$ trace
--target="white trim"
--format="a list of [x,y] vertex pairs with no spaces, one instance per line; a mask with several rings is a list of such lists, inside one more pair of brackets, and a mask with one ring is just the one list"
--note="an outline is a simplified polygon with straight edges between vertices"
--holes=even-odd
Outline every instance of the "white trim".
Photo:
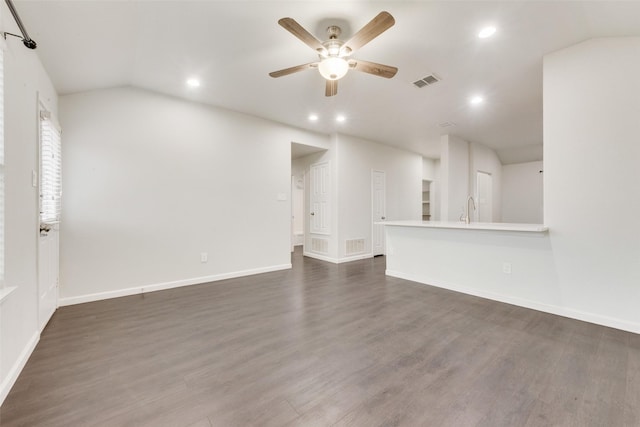
[[336,261],[337,264],[343,263],[372,258],[374,258],[373,257],[372,253],[365,253],[367,254],[362,254],[346,257],[341,258]]
[[37,331],[29,341],[1,384],[0,385],[0,405],[2,405],[10,391],[34,350],[40,339],[40,335]]
[[430,286],[442,288],[466,294],[535,310],[595,324],[640,334],[640,324],[623,320],[600,315],[555,305],[551,305],[516,297],[469,288],[442,281],[420,278],[411,274],[407,274],[392,270],[386,270],[385,274],[389,276],[411,281]]
[[337,264],[338,260],[335,258],[330,257],[311,252],[305,251],[303,251],[303,256],[305,256],[316,259],[320,260]]
[[17,289],[17,287],[15,286],[10,286],[12,287],[8,287],[0,288],[0,303],[6,299],[13,291]]
[[489,231],[508,232],[517,232],[546,234],[550,228],[542,224],[508,223],[494,223],[474,222],[468,223],[457,221],[426,221],[404,220],[397,221],[390,221],[380,222],[378,223],[387,226],[409,227],[422,228],[456,229],[463,230]]
[[116,290],[63,298],[58,299],[58,307],[66,306],[120,297],[152,292],[156,291],[200,284],[228,279],[241,277],[270,272],[283,270],[292,268],[292,264],[285,264],[253,269],[200,277],[140,286]]
[[348,257],[340,258],[334,258],[322,255],[317,254],[312,252],[308,252],[304,251],[302,255],[312,258],[336,264],[338,264],[360,260],[364,259],[373,258],[372,253],[362,254]]

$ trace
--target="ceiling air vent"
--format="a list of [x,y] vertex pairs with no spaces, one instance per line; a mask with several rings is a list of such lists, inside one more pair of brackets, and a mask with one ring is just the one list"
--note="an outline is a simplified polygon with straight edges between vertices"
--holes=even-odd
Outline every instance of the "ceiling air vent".
[[437,83],[441,79],[434,74],[432,74],[418,80],[412,83],[417,87],[420,88]]
[[456,123],[452,122],[443,122],[438,124],[439,127],[444,128],[456,126]]

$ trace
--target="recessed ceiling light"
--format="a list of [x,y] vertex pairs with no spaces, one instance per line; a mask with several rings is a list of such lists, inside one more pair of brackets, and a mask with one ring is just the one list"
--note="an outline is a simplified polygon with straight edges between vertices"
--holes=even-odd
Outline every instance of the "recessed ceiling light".
[[483,103],[484,101],[483,97],[479,96],[472,96],[474,97],[470,98],[470,104],[474,105],[478,105]]
[[310,114],[308,117],[309,120],[312,121],[317,121],[319,117],[317,116],[319,115],[314,114]]
[[200,82],[198,79],[194,78],[189,78],[186,82],[187,85],[192,88],[195,88],[200,86]]
[[493,35],[496,31],[496,27],[492,26],[488,26],[484,28],[478,33],[478,37],[481,38],[487,38]]
[[339,115],[336,117],[336,121],[339,122],[344,122],[346,119],[347,118],[343,115]]

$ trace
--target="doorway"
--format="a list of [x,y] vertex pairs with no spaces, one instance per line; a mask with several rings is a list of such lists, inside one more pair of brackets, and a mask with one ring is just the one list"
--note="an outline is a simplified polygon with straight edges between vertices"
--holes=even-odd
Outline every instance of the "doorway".
[[291,251],[294,251],[295,246],[299,246],[304,244],[304,230],[305,226],[304,221],[305,217],[304,212],[305,186],[305,178],[303,174],[302,176],[292,176],[291,185],[291,219],[292,217],[291,223],[292,227],[291,232]]

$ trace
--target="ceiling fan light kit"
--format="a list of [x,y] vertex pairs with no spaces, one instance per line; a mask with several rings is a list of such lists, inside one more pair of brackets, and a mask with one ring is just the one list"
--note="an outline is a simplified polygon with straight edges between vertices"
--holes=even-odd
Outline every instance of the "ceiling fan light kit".
[[306,30],[292,18],[283,18],[278,21],[280,25],[318,53],[319,61],[287,68],[269,73],[270,76],[275,78],[295,73],[311,68],[317,68],[322,77],[326,80],[325,96],[333,96],[337,94],[337,81],[346,75],[350,69],[386,78],[391,78],[398,72],[396,67],[359,60],[349,58],[355,51],[369,42],[395,24],[394,18],[387,12],[383,11],[374,18],[354,35],[349,41],[344,42],[338,38],[342,32],[339,26],[328,26],[327,31],[329,38],[323,43]]
[[348,62],[344,59],[339,57],[329,57],[324,59],[319,63],[318,68],[319,72],[325,79],[330,80],[338,80],[345,76],[348,72],[349,66]]

